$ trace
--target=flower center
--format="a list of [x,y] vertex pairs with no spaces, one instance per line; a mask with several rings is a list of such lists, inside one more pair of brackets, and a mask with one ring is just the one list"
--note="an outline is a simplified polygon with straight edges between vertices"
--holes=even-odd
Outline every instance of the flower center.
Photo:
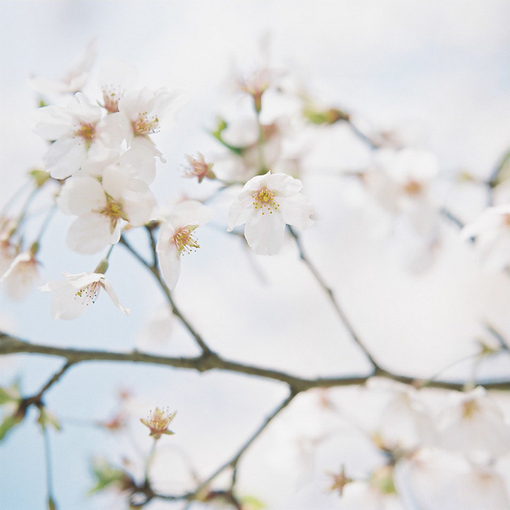
[[268,189],[264,188],[253,194],[252,197],[254,199],[252,204],[256,210],[261,209],[263,216],[267,210],[271,214],[279,209],[279,204],[275,200],[276,194]]
[[133,131],[135,136],[145,136],[149,134],[157,132],[159,128],[159,119],[157,115],[149,117],[146,111],[142,113],[139,113],[137,119],[132,122]]
[[85,142],[87,147],[89,147],[94,139],[96,130],[95,129],[95,125],[90,123],[81,123],[79,128],[75,131],[75,135],[81,137]]
[[122,208],[122,204],[116,201],[109,195],[105,192],[106,200],[106,206],[98,212],[110,218],[110,228],[112,233],[119,220],[122,219],[128,221],[124,213]]
[[469,400],[465,402],[464,401],[462,412],[463,418],[466,419],[472,418],[478,411],[478,406],[476,401],[474,400]]
[[415,195],[419,194],[422,190],[422,185],[418,182],[413,180],[409,180],[404,187],[405,194],[406,193],[410,195]]
[[103,87],[103,96],[104,106],[107,111],[111,113],[115,113],[119,111],[118,106],[119,101],[122,97],[124,91],[117,90],[112,86],[108,87]]
[[76,292],[74,299],[80,300],[82,304],[88,306],[95,303],[98,295],[101,288],[101,282],[94,282],[82,288]]
[[192,252],[192,251],[196,251],[200,247],[195,236],[194,237],[193,232],[199,225],[188,225],[177,230],[172,239],[178,250],[180,255],[183,253],[188,254]]

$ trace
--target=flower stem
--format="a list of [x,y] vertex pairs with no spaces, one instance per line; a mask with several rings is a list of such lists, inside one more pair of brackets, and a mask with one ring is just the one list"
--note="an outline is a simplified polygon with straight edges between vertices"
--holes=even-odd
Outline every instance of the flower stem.
[[158,440],[154,439],[152,445],[151,449],[145,463],[144,480],[146,484],[149,484],[149,475],[150,467],[154,459],[156,448],[157,442],[158,444]]

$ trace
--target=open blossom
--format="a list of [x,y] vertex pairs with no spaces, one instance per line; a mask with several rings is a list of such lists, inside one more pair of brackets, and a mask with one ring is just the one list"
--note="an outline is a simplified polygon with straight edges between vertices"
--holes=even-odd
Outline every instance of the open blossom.
[[157,247],[157,251],[160,267],[164,278],[170,290],[174,289],[177,283],[180,273],[180,261],[181,255],[189,253],[199,248],[198,242],[194,234],[195,230],[209,221],[212,217],[212,210],[197,201],[189,200],[176,205],[171,212],[167,220],[161,225]]
[[96,272],[90,273],[85,272],[76,274],[71,274],[63,271],[64,280],[50,281],[39,289],[43,291],[54,291],[51,310],[52,318],[70,320],[81,316],[90,305],[95,303],[97,299],[101,289],[104,289],[110,297],[112,301],[125,315],[129,315],[129,309],[124,308],[119,302],[118,298],[111,285],[106,279],[104,274]]
[[244,186],[239,195],[230,208],[228,224],[229,222],[229,232],[236,226],[246,223],[244,234],[249,245],[257,254],[266,255],[272,255],[278,253],[283,243],[285,228],[285,223],[294,226],[302,230],[313,224],[313,220],[309,219],[314,210],[300,191],[302,187],[302,182],[285,174],[273,174],[269,173],[250,179]]
[[61,79],[34,78],[30,80],[31,87],[36,91],[42,94],[52,94],[75,93],[80,91],[86,83],[96,57],[96,41],[94,38],[87,46],[84,52],[66,75]]
[[46,139],[54,142],[49,148],[45,158],[46,169],[55,179],[64,179],[78,171],[86,158],[93,157],[107,148],[113,148],[119,146],[122,141],[122,132],[114,116],[103,117],[103,111],[100,107],[89,102],[82,93],[77,93],[65,108],[53,105],[38,109],[35,128],[36,133]]
[[392,231],[396,218],[405,218],[419,235],[426,236],[433,234],[437,229],[439,218],[433,205],[430,192],[433,179],[437,176],[439,169],[438,162],[434,155],[426,151],[409,148],[397,150],[384,148],[375,152],[373,169],[363,174],[363,184],[375,207],[372,215],[375,222],[379,223],[380,230]]
[[170,422],[175,418],[176,412],[172,413],[159,409],[157,406],[156,409],[151,412],[150,416],[146,419],[139,420],[150,429],[150,436],[154,437],[155,440],[159,439],[163,434],[167,435],[171,435],[175,433],[168,429]]
[[149,184],[154,180],[156,168],[155,158],[159,158],[161,162],[165,162],[160,151],[156,147],[149,135],[159,131],[163,120],[173,105],[173,96],[164,88],[154,91],[145,87],[140,90],[131,90],[124,93],[117,103],[118,113],[108,116],[121,126],[122,134],[127,144],[128,149],[123,157],[130,163],[136,167],[142,166],[143,180]]
[[465,239],[475,238],[475,246],[481,257],[483,264],[486,269],[495,271],[503,269],[510,264],[510,205],[502,205],[495,207],[489,207],[481,214],[477,220],[465,226],[460,235]]
[[134,170],[114,164],[106,167],[100,180],[82,171],[78,173],[66,182],[57,200],[58,205],[62,213],[79,216],[70,226],[67,236],[67,243],[70,248],[81,253],[91,254],[100,251],[108,245],[117,243],[120,239],[122,223],[127,222],[133,226],[139,226],[151,221],[156,201],[154,197],[146,183],[132,175]]
[[510,427],[506,422],[502,411],[494,401],[488,396],[483,388],[479,387],[470,392],[457,396],[457,402],[443,411],[437,419],[438,438],[440,446],[448,450],[464,454],[468,458],[478,460],[485,458],[497,458],[510,452]]

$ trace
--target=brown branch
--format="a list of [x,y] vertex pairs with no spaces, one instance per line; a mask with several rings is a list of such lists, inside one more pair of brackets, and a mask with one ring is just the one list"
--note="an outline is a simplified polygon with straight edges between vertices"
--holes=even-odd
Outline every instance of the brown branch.
[[297,246],[300,258],[306,266],[316,281],[327,295],[336,313],[343,323],[354,341],[362,351],[375,369],[376,373],[382,370],[380,366],[375,360],[355,330],[352,324],[346,315],[335,296],[333,290],[328,285],[317,269],[312,263],[305,253],[300,237],[293,229],[290,225],[288,229],[295,241]]
[[[160,273],[156,262],[152,265],[145,260],[131,245],[122,235],[120,242],[144,267],[146,267],[156,280],[161,289],[168,301],[173,314],[176,316],[191,335],[199,346],[204,354],[213,354],[213,352],[208,346],[200,335],[186,318],[177,306],[167,286]],[[151,244],[154,260],[157,261],[154,239],[151,230],[149,230],[150,236],[152,240]]]
[[[63,357],[73,364],[88,361],[113,361],[154,364],[194,370],[201,372],[212,370],[220,370],[253,376],[285,383],[296,392],[305,391],[314,388],[329,388],[364,384],[369,379],[374,376],[384,377],[407,385],[420,386],[422,379],[393,373],[383,369],[364,376],[347,376],[328,378],[321,377],[313,379],[302,378],[285,372],[241,363],[225,359],[214,353],[206,354],[196,357],[170,357],[147,354],[136,350],[129,352],[118,352],[64,348],[30,343],[7,334],[0,332],[0,355],[17,353],[38,354]],[[429,387],[463,391],[466,383],[462,381],[435,380],[427,383]],[[488,389],[510,389],[510,378],[498,380],[480,380],[475,383]]]

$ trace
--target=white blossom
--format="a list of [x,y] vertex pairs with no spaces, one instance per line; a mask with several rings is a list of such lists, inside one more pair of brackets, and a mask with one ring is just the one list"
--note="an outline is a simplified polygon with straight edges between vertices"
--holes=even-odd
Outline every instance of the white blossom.
[[372,218],[380,224],[380,229],[391,230],[396,217],[404,216],[407,220],[420,235],[428,236],[437,229],[438,217],[431,198],[431,183],[438,173],[439,169],[438,162],[434,155],[426,151],[409,148],[398,150],[384,148],[377,150],[374,156],[374,163],[372,169],[363,175],[363,182],[369,195],[374,202],[375,209]]
[[112,301],[125,315],[129,315],[129,309],[124,308],[120,303],[111,285],[106,279],[104,274],[95,272],[91,273],[86,272],[75,274],[63,272],[65,280],[51,281],[39,288],[42,291],[54,291],[51,311],[53,318],[69,320],[77,318],[84,313],[88,306],[95,303],[97,299],[101,289],[104,289],[110,297]]
[[212,210],[197,201],[189,200],[176,205],[170,213],[167,219],[161,226],[156,249],[161,270],[166,283],[170,290],[174,289],[177,283],[180,273],[180,261],[181,255],[190,253],[198,249],[199,245],[194,233],[197,228],[207,223],[212,217]]
[[477,461],[500,457],[510,451],[510,427],[505,421],[503,413],[496,403],[487,396],[485,390],[481,387],[470,392],[460,395],[455,403],[444,410],[437,419],[438,441],[440,446],[448,450],[464,454],[469,458]]
[[249,245],[257,254],[266,255],[272,255],[278,253],[283,243],[285,228],[285,223],[294,226],[302,230],[313,224],[313,220],[309,219],[314,210],[300,192],[302,185],[301,181],[281,173],[273,174],[269,171],[266,175],[253,177],[245,184],[239,195],[230,208],[228,223],[230,232],[236,226],[246,224],[244,234]]
[[70,226],[67,236],[67,243],[70,248],[81,253],[91,254],[100,251],[108,245],[117,243],[120,238],[122,225],[126,222],[133,226],[140,226],[151,221],[156,202],[152,193],[145,182],[133,176],[134,171],[128,167],[114,164],[106,167],[100,180],[82,171],[78,173],[65,183],[56,202],[63,213],[79,216]]
[[122,141],[122,132],[118,124],[118,120],[114,115],[103,118],[103,110],[97,105],[90,103],[82,93],[77,93],[65,108],[53,105],[41,108],[37,112],[35,130],[37,134],[48,140],[54,141],[45,156],[46,169],[54,178],[63,179],[78,171],[86,158],[95,157],[107,148],[118,147]]
[[17,255],[12,261],[10,265],[0,278],[0,282],[5,284],[7,295],[14,300],[21,300],[25,298],[36,285],[39,279],[38,267],[39,263],[35,258],[34,252],[27,251]]

